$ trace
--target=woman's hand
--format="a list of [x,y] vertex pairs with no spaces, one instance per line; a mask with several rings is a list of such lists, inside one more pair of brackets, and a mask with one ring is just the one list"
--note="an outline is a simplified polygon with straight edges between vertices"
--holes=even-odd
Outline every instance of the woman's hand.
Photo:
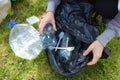
[[43,33],[44,28],[47,23],[51,23],[53,27],[53,28],[56,32],[56,29],[57,31],[55,23],[54,14],[53,12],[47,12],[46,16],[43,18],[39,26],[39,28],[40,34],[44,34]]
[[83,54],[84,56],[88,55],[92,50],[93,54],[93,58],[89,63],[88,61],[87,65],[92,65],[96,64],[98,60],[99,60],[102,55],[103,50],[104,46],[97,40],[93,42]]

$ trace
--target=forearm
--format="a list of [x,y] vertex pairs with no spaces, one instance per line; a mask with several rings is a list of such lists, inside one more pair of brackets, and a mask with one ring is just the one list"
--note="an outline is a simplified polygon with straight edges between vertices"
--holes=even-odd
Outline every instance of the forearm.
[[98,40],[104,45],[102,46],[106,46],[106,45],[112,38],[116,36],[120,36],[120,11],[115,17],[115,18],[110,21],[107,25],[108,26],[106,30],[99,36],[98,35],[97,40]]
[[48,0],[48,4],[46,12],[47,11],[48,13],[48,11],[55,12],[56,7],[60,4],[60,0]]

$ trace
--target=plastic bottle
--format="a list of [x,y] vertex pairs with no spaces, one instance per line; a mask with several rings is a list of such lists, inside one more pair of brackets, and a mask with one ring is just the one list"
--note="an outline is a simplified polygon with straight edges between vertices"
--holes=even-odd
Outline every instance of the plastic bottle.
[[43,46],[44,50],[45,49],[52,47],[55,47],[57,43],[57,41],[55,35],[55,31],[53,29],[52,24],[49,23],[45,26],[44,31],[44,32],[41,39]]
[[10,33],[9,40],[10,45],[16,56],[26,59],[29,59],[30,60],[34,58],[39,55],[42,50],[42,46],[40,34],[39,33],[32,25],[28,24],[16,24],[12,29]]
[[[64,49],[59,51],[59,55],[60,61],[64,62],[64,63],[68,62],[71,58],[72,51],[66,50],[68,49]],[[60,48],[61,47],[66,47],[66,48],[70,46],[68,46],[70,39],[70,38],[68,34],[66,33],[65,33],[63,38],[62,41]]]
[[0,24],[2,21],[7,15],[8,10],[11,8],[11,4],[10,0],[0,0]]

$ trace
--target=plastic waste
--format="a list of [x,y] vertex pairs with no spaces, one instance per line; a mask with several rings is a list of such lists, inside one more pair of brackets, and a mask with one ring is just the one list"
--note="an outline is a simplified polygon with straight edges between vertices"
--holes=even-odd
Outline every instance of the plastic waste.
[[11,4],[10,0],[0,0],[0,24],[2,21],[7,15],[8,10],[11,8]]
[[12,21],[7,22],[6,27],[7,28],[13,28],[17,23],[18,22],[14,21],[10,20]]
[[[77,74],[83,69],[84,69],[88,62],[92,60],[93,54],[91,51],[87,56],[83,56],[83,53],[90,45],[96,38],[99,34],[99,31],[97,26],[91,23],[96,21],[92,21],[91,16],[93,9],[93,5],[90,4],[89,1],[83,0],[63,0],[60,5],[56,8],[55,17],[57,28],[58,28],[56,33],[56,38],[59,44],[57,48],[57,51],[55,51],[56,47],[49,48],[45,50],[49,61],[51,66],[53,70],[64,76],[72,76]],[[109,56],[110,52],[108,48],[106,48],[106,50],[104,49],[103,53],[101,58],[106,58]],[[59,34],[63,31],[64,32],[64,36],[61,37],[64,37],[60,40]]]
[[57,41],[55,35],[55,31],[53,29],[52,24],[49,23],[45,26],[43,35],[41,35],[41,40],[43,48],[46,49],[51,47],[55,47],[57,43]]
[[[69,61],[71,57],[71,54],[74,49],[74,46],[69,47],[68,44],[70,38],[68,34],[66,32],[63,38],[61,43],[61,47],[65,47],[67,48],[62,50],[62,48],[59,53],[59,55],[60,61],[65,63]],[[68,50],[68,48],[69,48],[69,49]]]
[[39,19],[34,15],[26,19],[27,22],[32,25],[32,24],[36,24],[34,23],[39,22]]
[[10,33],[9,39],[9,43],[16,56],[18,56],[18,57],[30,60],[34,58],[39,55],[42,50],[42,46],[40,34],[39,33],[32,25],[28,24],[15,24]]
[[[74,36],[80,41],[82,41],[89,44],[95,40],[97,38],[95,37],[99,35],[98,26],[94,26],[93,23],[94,22],[96,21],[92,21],[91,16],[93,9],[93,5],[90,4],[90,3],[82,1],[84,2],[79,1],[81,0],[76,1],[78,0],[74,1],[70,0],[64,0],[66,1],[62,1],[61,5],[58,6],[55,13],[55,17],[57,25],[61,28],[59,29],[62,29],[67,32]],[[65,6],[67,7],[64,7]]]
[[56,52],[59,45],[61,40],[64,36],[64,32],[60,32],[59,37],[59,39],[55,50]]
[[[55,51],[56,47],[49,48],[45,50],[48,57],[48,59],[53,69],[58,72],[62,75],[66,76],[70,75],[74,75],[78,73],[78,72],[84,68],[87,63],[91,58],[92,57],[90,53],[90,55],[85,57],[84,55],[83,57],[83,50],[87,50],[85,49],[89,46],[87,45],[84,43],[83,43],[75,38],[75,37],[70,34],[66,32],[64,32],[64,37],[61,39],[60,44],[57,48],[57,51]],[[60,29],[56,32],[56,37],[58,42],[59,41],[58,37],[59,38],[60,31],[61,33],[62,31],[63,30],[59,31]]]

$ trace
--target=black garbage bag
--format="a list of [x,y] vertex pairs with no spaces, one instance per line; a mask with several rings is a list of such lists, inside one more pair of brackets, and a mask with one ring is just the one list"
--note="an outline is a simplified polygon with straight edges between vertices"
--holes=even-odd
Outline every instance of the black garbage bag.
[[[83,67],[85,67],[88,61],[90,61],[92,58],[92,53],[87,56],[86,57],[82,55],[84,50],[86,50],[89,45],[83,42],[78,41],[75,37],[71,35],[66,32],[64,32],[64,36],[61,41],[57,50],[56,52],[55,48],[57,48],[52,46],[49,47],[45,50],[48,57],[48,59],[52,67],[55,71],[60,73],[62,75],[67,76],[74,75],[81,71]],[[60,33],[64,31],[59,30],[61,31],[57,31],[56,34],[56,36],[59,36]],[[58,37],[57,39],[59,39]],[[65,49],[62,49],[63,48]]]
[[74,36],[79,40],[87,43],[90,43],[94,41],[96,37],[97,36],[99,35],[98,26],[93,26],[93,24],[91,24],[95,21],[92,21],[91,16],[93,10],[93,6],[89,3],[85,2],[79,2],[77,1],[81,1],[80,0],[76,1],[76,3],[75,4],[75,0],[73,4],[72,1],[63,1],[57,9],[55,13],[55,15],[57,26],[58,27],[61,29],[62,29],[67,32]]
[[[93,53],[91,51],[89,55],[85,56],[83,56],[83,53],[95,39],[99,34],[98,27],[92,24],[91,14],[92,14],[93,7],[90,3],[86,2],[78,2],[81,0],[76,0],[72,2],[71,1],[73,0],[64,0],[58,7],[56,10],[55,14],[56,24],[58,29],[57,30],[54,35],[56,36],[56,40],[54,41],[57,41],[56,46],[47,46],[47,48],[45,50],[49,61],[52,67],[52,69],[64,76],[68,76],[75,75],[81,71],[92,58],[93,57]],[[106,58],[109,56],[110,50],[107,48],[105,48],[103,52],[102,58]],[[61,33],[64,33],[64,36],[63,34],[61,39],[60,37]],[[53,25],[48,25],[51,26]],[[48,41],[47,39],[46,41]],[[59,46],[58,44],[59,42]],[[48,36],[49,38],[49,35]]]

